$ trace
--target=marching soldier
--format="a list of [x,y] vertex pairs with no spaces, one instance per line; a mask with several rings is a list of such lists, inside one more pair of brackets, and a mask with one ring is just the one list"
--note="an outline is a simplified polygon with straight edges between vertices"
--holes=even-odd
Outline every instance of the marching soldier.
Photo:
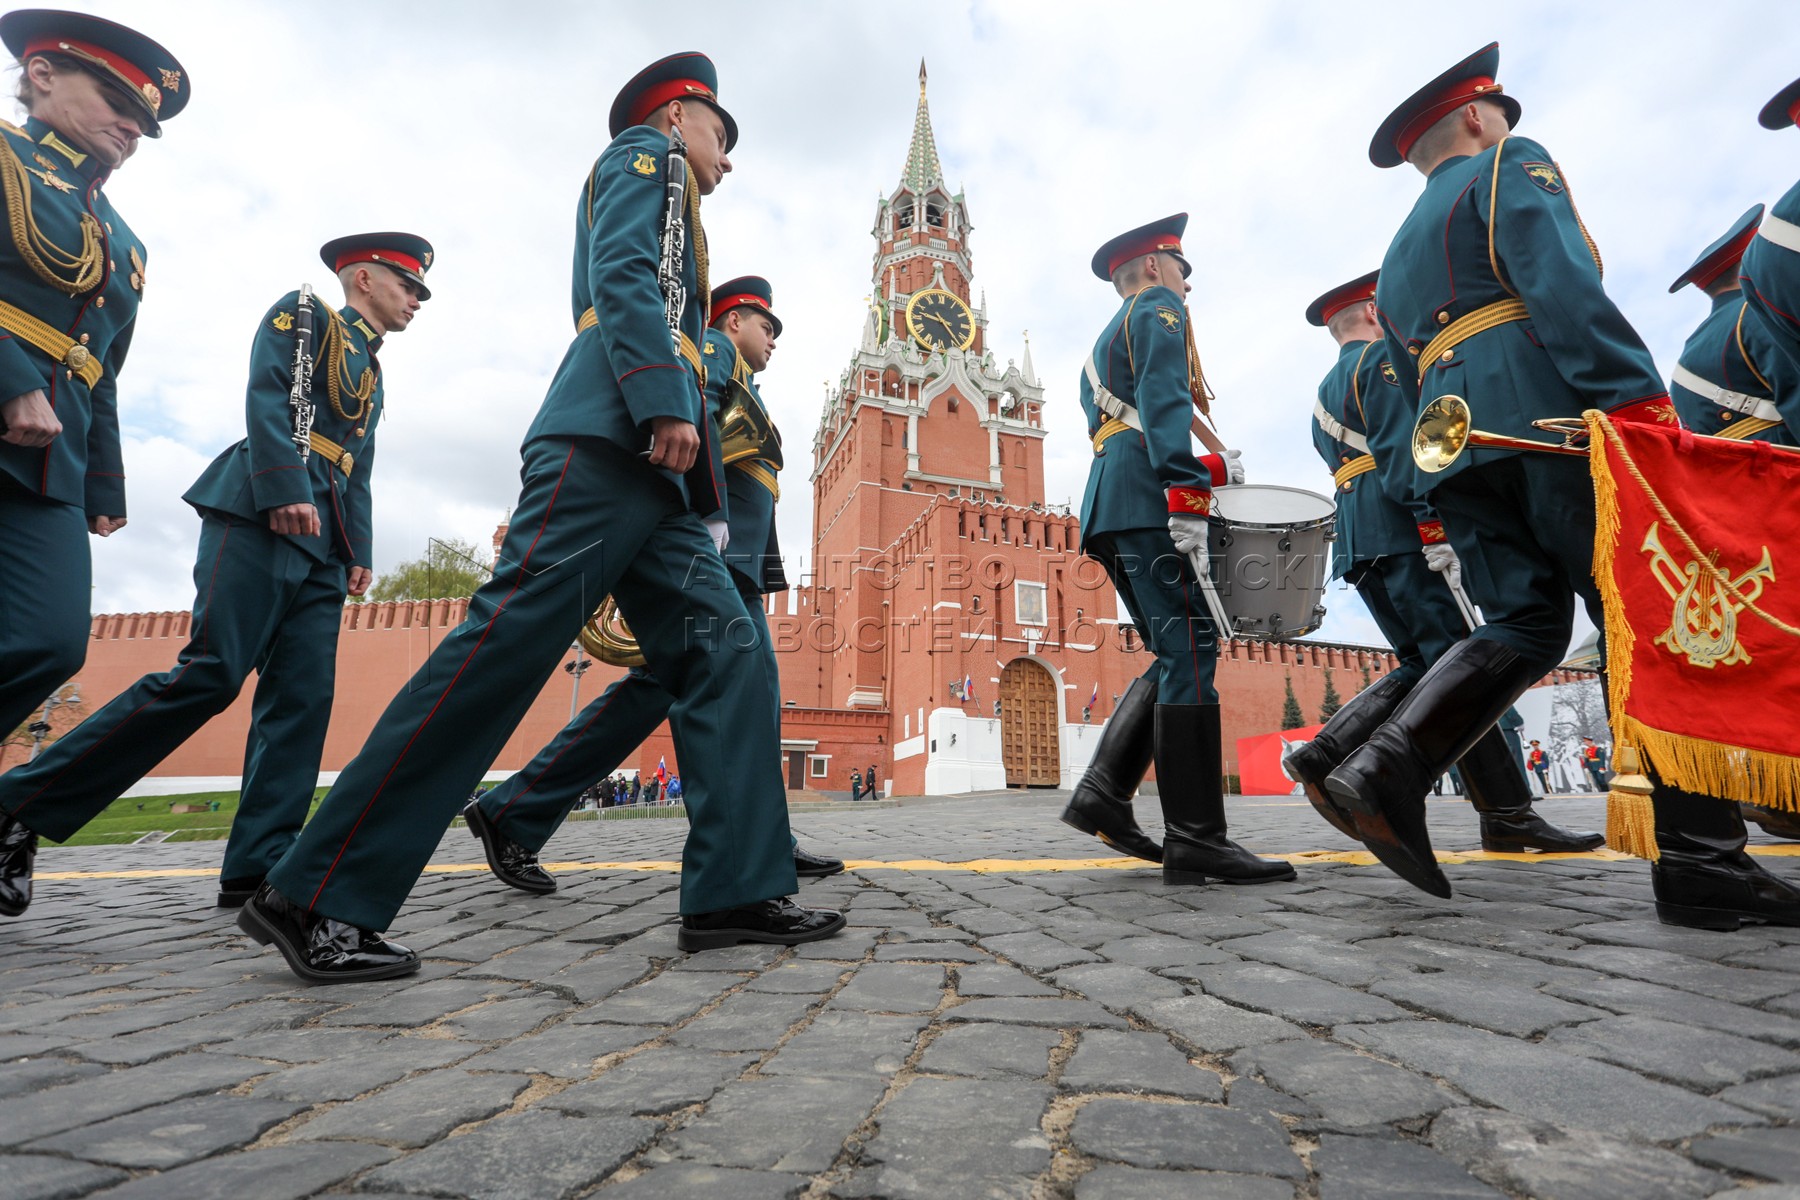
[[[1061,819],[1129,853],[1162,863],[1165,883],[1269,883],[1296,878],[1291,864],[1258,858],[1226,837],[1219,702],[1213,682],[1218,642],[1198,581],[1206,554],[1213,485],[1243,480],[1233,451],[1196,458],[1189,436],[1196,406],[1207,397],[1184,306],[1190,267],[1179,244],[1188,216],[1180,213],[1112,238],[1094,254],[1094,275],[1111,283],[1124,302],[1099,337],[1079,388],[1095,453],[1082,505],[1083,551],[1102,563],[1157,663],[1130,688],[1097,747],[1094,762]],[[1130,799],[1154,760],[1166,833],[1161,852],[1133,818]]]
[[1670,286],[1671,294],[1690,284],[1712,299],[1711,311],[1687,341],[1674,372],[1669,394],[1685,426],[1702,434],[1785,445],[1800,444],[1783,419],[1776,392],[1790,393],[1785,407],[1800,414],[1800,398],[1790,395],[1800,388],[1800,365],[1789,361],[1775,345],[1763,320],[1751,314],[1739,281],[1739,266],[1762,218],[1763,206],[1759,203],[1744,213],[1726,233],[1712,243]]
[[[1305,312],[1310,324],[1327,329],[1340,346],[1339,359],[1320,387],[1314,410],[1314,447],[1333,473],[1339,495],[1332,575],[1345,577],[1358,592],[1401,664],[1345,704],[1315,737],[1284,754],[1283,765],[1322,816],[1347,837],[1358,838],[1353,811],[1340,807],[1323,787],[1326,777],[1392,715],[1429,667],[1470,631],[1453,591],[1457,564],[1440,519],[1423,499],[1401,504],[1382,490],[1389,481],[1404,494],[1412,463],[1379,465],[1368,449],[1376,424],[1412,424],[1411,405],[1389,360],[1374,304],[1378,272],[1372,272],[1320,296]],[[1560,829],[1537,814],[1521,762],[1497,724],[1480,737],[1457,762],[1464,791],[1480,816],[1481,847],[1488,851],[1588,851],[1603,844],[1603,834]]]
[[[163,47],[129,28],[84,14],[23,8],[0,16],[0,40],[21,65],[17,97],[27,114],[23,128],[0,120],[0,183],[11,236],[0,237],[0,529],[6,530],[7,562],[0,574],[0,733],[10,733],[84,664],[89,629],[91,566],[87,535],[107,536],[127,524],[116,390],[145,282],[146,250],[102,190],[110,175],[189,102],[190,86],[182,66]],[[36,837],[30,828],[0,814],[0,914],[17,915],[28,906]]]
[[720,508],[717,450],[698,387],[708,287],[699,203],[728,173],[737,124],[717,101],[717,72],[704,54],[684,53],[663,59],[631,79],[608,114],[613,141],[596,161],[579,198],[573,284],[574,337],[522,446],[522,489],[494,577],[473,596],[468,615],[394,699],[291,849],[240,913],[239,924],[258,942],[275,944],[294,973],[315,983],[384,978],[416,972],[418,955],[382,936],[459,808],[588,619],[597,596],[613,595],[658,679],[677,697],[670,714],[677,751],[686,767],[691,828],[683,857],[680,944],[690,950],[748,940],[791,944],[833,935],[845,922],[841,913],[804,909],[785,898],[797,889],[782,782],[766,760],[779,735],[778,713],[754,651],[728,634],[748,613],[701,518]]
[[[1425,191],[1394,238],[1382,265],[1376,300],[1390,353],[1415,412],[1439,396],[1465,396],[1479,428],[1529,438],[1536,418],[1571,417],[1597,407],[1617,421],[1677,421],[1648,351],[1602,288],[1599,256],[1578,217],[1560,168],[1542,146],[1512,134],[1522,108],[1496,81],[1497,42],[1443,73],[1390,114],[1371,141],[1370,158],[1379,167],[1410,163],[1426,177]],[[1561,659],[1569,643],[1576,594],[1598,628],[1605,626],[1591,571],[1596,509],[1588,471],[1567,456],[1473,447],[1439,475],[1416,474],[1410,494],[1429,498],[1444,519],[1470,591],[1488,622],[1441,657],[1390,719],[1325,780],[1328,793],[1356,814],[1364,844],[1403,878],[1442,897],[1451,894],[1424,827],[1424,797],[1431,781],[1470,748],[1521,693]],[[1742,852],[1746,834],[1736,806],[1657,783],[1653,797],[1660,857],[1651,870],[1660,918],[1668,922],[1731,929],[1747,918],[1800,924],[1800,890],[1763,871]],[[1371,447],[1377,458],[1406,455],[1408,442],[1379,435]]]
[[[787,588],[774,521],[782,460],[779,440],[753,379],[767,365],[783,326],[772,310],[772,290],[761,277],[742,277],[712,290],[712,323],[703,340],[704,391],[725,464],[727,508],[708,519],[746,609],[759,663],[779,712],[778,670],[761,597]],[[638,667],[613,684],[539,751],[527,766],[465,807],[463,815],[470,831],[482,841],[489,868],[503,882],[522,891],[543,895],[556,890],[556,880],[538,863],[538,853],[567,816],[582,789],[596,778],[606,778],[665,720],[675,701],[648,669]],[[823,877],[843,871],[843,861],[811,853],[794,844],[794,867],[800,877]],[[769,748],[771,769],[779,772],[774,747]],[[734,400],[741,406],[725,420]]]
[[[1794,370],[1800,370],[1800,181],[1773,203],[1744,252],[1740,272],[1744,297],[1753,315],[1761,319],[1767,333]],[[1778,91],[1759,112],[1759,124],[1772,132],[1795,127],[1800,120],[1800,78]],[[1777,396],[1775,401],[1792,436],[1800,438],[1800,393]]]
[[[370,477],[385,388],[376,354],[387,334],[406,329],[429,293],[423,277],[433,258],[429,243],[411,234],[381,233],[334,239],[320,253],[344,288],[345,307],[339,312],[290,292],[267,311],[253,339],[246,399],[247,437],[220,454],[183,497],[202,517],[190,638],[171,670],[143,677],[29,763],[0,776],[0,810],[43,837],[66,840],[232,702],[252,669],[259,672],[241,793],[221,871],[219,905],[240,907],[298,835],[313,798],[332,705],[337,642],[345,593],[362,596],[372,581]],[[298,448],[293,407],[297,323],[318,325],[313,412],[306,454]],[[11,884],[29,898],[29,874]]]

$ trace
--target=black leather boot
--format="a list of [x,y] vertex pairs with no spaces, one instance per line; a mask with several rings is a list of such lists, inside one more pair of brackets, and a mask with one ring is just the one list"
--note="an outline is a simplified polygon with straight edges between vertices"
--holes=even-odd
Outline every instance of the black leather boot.
[[1326,779],[1325,788],[1338,803],[1355,813],[1360,841],[1385,865],[1418,888],[1443,898],[1451,897],[1451,888],[1435,859],[1425,821],[1425,799],[1434,781],[1467,752],[1542,672],[1512,648],[1489,638],[1470,638],[1456,644],[1426,673],[1392,717]]
[[1604,844],[1604,835],[1597,832],[1568,830],[1552,824],[1536,812],[1524,771],[1497,726],[1483,735],[1458,763],[1468,798],[1480,816],[1481,848],[1489,852],[1576,852],[1592,850]]
[[1161,667],[1154,667],[1131,683],[1103,733],[1093,757],[1061,815],[1061,821],[1129,855],[1160,863],[1163,859],[1163,848],[1136,823],[1131,799],[1147,773],[1153,756],[1156,680]]
[[1294,880],[1295,868],[1285,861],[1260,859],[1229,839],[1223,798],[1220,706],[1156,704],[1154,710],[1154,750],[1165,829],[1163,877],[1166,884],[1203,884],[1213,879],[1237,885]]
[[1337,804],[1323,786],[1325,778],[1389,718],[1410,691],[1413,682],[1404,677],[1389,674],[1363,690],[1342,707],[1311,741],[1299,744],[1283,754],[1282,763],[1288,776],[1301,784],[1307,799],[1324,819],[1347,838],[1358,839],[1354,815]]
[[1738,804],[1656,783],[1652,795],[1659,860],[1652,864],[1652,879],[1658,919],[1667,924],[1720,931],[1737,930],[1745,922],[1800,926],[1800,887],[1764,870],[1743,851],[1748,837]]
[[0,815],[0,915],[21,916],[31,904],[33,889],[32,881],[35,856],[38,846],[38,836],[12,816]]
[[1740,804],[1741,815],[1746,820],[1759,826],[1766,835],[1783,839],[1800,841],[1800,813],[1749,804]]

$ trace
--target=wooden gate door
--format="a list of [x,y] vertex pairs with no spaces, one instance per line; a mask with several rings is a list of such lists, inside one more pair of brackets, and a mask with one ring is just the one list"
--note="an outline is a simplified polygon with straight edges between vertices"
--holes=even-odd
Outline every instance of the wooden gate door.
[[1055,677],[1039,663],[1020,658],[1003,669],[999,691],[1003,761],[1007,786],[1057,786],[1061,783],[1056,687]]

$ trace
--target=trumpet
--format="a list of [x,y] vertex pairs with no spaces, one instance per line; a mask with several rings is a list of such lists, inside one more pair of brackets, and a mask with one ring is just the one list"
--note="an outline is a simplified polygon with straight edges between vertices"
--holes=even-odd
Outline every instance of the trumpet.
[[591,656],[610,665],[630,668],[646,665],[646,660],[634,636],[620,614],[614,596],[607,595],[579,634],[580,645]]
[[1587,434],[1585,422],[1579,418],[1552,418],[1533,421],[1533,427],[1561,435],[1562,442],[1548,442],[1486,432],[1472,428],[1472,413],[1465,399],[1452,393],[1435,398],[1427,405],[1416,423],[1412,438],[1412,455],[1416,466],[1426,473],[1439,473],[1451,466],[1469,446],[1588,457],[1589,449],[1576,443],[1576,439]]

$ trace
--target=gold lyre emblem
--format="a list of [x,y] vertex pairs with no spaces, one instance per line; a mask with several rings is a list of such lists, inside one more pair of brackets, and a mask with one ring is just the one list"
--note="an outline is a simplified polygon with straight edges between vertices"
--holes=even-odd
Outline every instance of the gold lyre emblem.
[[649,153],[639,152],[631,164],[631,169],[642,176],[653,176],[656,171],[656,164],[654,158]]
[[1704,566],[1696,560],[1681,564],[1666,550],[1659,536],[1657,523],[1652,521],[1640,550],[1649,554],[1651,571],[1673,602],[1671,625],[1653,640],[1676,655],[1685,657],[1690,665],[1706,669],[1751,662],[1752,657],[1737,640],[1737,613],[1747,603],[1756,602],[1766,584],[1775,581],[1770,550],[1764,545],[1759,564],[1735,578],[1726,573],[1736,597],[1725,591],[1716,575],[1717,551]]
[[292,314],[283,311],[278,313],[272,320],[273,327],[279,332],[286,333],[293,329],[295,322]]

